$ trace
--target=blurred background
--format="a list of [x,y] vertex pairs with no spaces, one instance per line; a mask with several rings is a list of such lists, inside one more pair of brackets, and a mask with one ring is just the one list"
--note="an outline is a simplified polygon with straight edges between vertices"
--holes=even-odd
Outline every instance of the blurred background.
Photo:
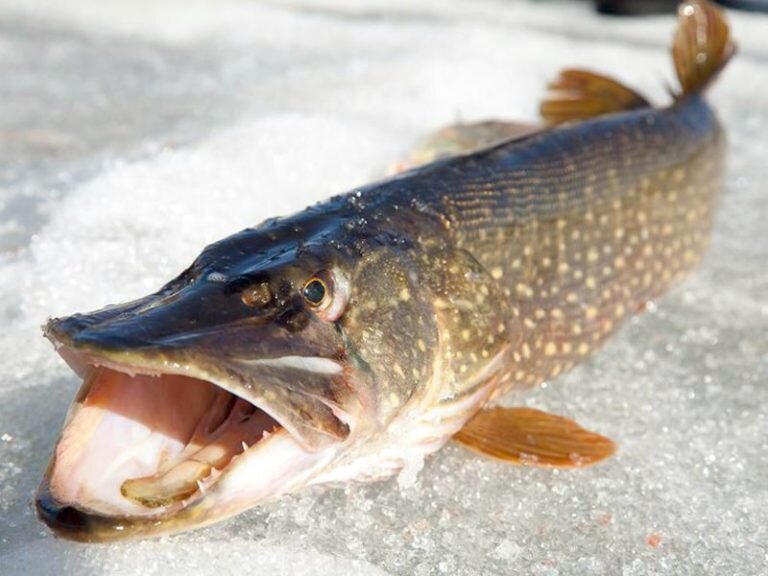
[[78,0],[0,0],[0,321],[0,574],[164,574],[181,569],[200,574],[532,574],[536,575],[765,574],[768,557],[768,245],[764,231],[768,215],[768,18],[765,0],[724,0],[740,52],[708,96],[728,129],[731,146],[728,180],[710,254],[697,274],[628,325],[593,361],[542,387],[507,400],[567,415],[619,441],[620,455],[603,465],[582,472],[522,469],[482,460],[450,445],[428,460],[415,487],[401,488],[396,481],[305,491],[196,533],[138,543],[86,546],[55,540],[35,518],[30,502],[78,382],[41,337],[39,327],[45,319],[141,296],[183,269],[207,242],[378,178],[426,134],[453,122],[498,119],[537,122],[538,99],[561,67],[584,67],[611,74],[664,105],[674,77],[668,47],[674,26],[675,2],[660,0],[541,1],[508,0],[303,0],[160,0],[153,2]]

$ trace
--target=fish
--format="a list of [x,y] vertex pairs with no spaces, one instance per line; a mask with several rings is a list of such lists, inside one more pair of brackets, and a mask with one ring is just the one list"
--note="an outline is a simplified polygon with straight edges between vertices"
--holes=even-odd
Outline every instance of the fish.
[[704,94],[735,52],[723,13],[707,0],[686,0],[680,7],[671,51],[679,83],[671,104],[659,108],[615,79],[580,69],[565,69],[551,85],[541,105],[542,127],[494,123],[445,131],[452,143],[413,157],[408,169],[285,217],[273,218],[207,246],[186,270],[151,295],[92,312],[48,320],[42,330],[62,358],[82,380],[35,498],[36,513],[59,537],[86,542],[148,537],[203,527],[307,486],[384,479],[409,469],[453,439],[475,453],[518,465],[577,468],[601,462],[616,452],[616,442],[567,418],[528,407],[503,407],[497,401],[508,391],[529,389],[584,362],[629,318],[688,274],[705,254],[723,182],[726,135]]

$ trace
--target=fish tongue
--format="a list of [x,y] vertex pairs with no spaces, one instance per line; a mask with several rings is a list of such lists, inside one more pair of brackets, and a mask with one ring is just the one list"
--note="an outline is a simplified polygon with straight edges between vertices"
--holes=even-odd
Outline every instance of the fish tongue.
[[162,476],[152,476],[127,480],[121,485],[121,492],[125,497],[135,501],[144,506],[152,508],[168,505],[181,500],[190,496],[198,489],[198,481],[206,477],[211,471],[211,466],[206,462],[200,462],[192,460],[188,460],[178,465]]
[[231,461],[233,457],[246,449],[246,442],[254,443],[254,425],[249,418],[255,409],[246,402],[238,402],[232,409],[228,420],[219,427],[214,439],[194,452],[184,450],[188,458],[179,463],[178,459],[173,459],[177,463],[169,469],[164,468],[154,475],[125,481],[121,487],[121,493],[126,497],[148,507],[164,506],[187,498],[198,490],[200,481],[204,480],[215,469],[222,469]]

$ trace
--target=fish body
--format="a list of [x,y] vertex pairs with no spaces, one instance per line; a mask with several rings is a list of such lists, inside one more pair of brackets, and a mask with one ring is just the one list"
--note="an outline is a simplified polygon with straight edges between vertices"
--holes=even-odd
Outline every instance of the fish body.
[[[461,428],[468,412],[513,389],[528,388],[560,375],[588,357],[628,318],[664,292],[694,267],[706,248],[723,176],[725,141],[722,128],[706,102],[698,95],[667,109],[648,109],[546,130],[472,154],[431,165],[348,197],[369,231],[371,222],[382,222],[385,229],[417,242],[416,253],[428,255],[419,282],[431,277],[445,312],[437,326],[433,381],[415,377],[412,395],[426,394],[420,412],[388,432],[382,447],[391,443],[390,435],[415,439],[402,444],[391,463],[382,458],[379,445],[366,444],[372,461],[362,463],[355,454],[357,467],[374,476],[397,470],[419,455],[443,444],[443,439]],[[409,369],[396,361],[386,364],[392,372]],[[421,419],[442,424],[439,432],[421,423]],[[394,374],[381,374],[381,379],[393,379]],[[408,224],[399,230],[395,222]]]
[[[453,244],[471,254],[493,276],[504,296],[507,330],[520,334],[519,344],[510,346],[500,392],[513,387],[535,385],[570,368],[594,350],[629,317],[687,273],[701,257],[708,240],[716,202],[722,186],[725,147],[723,131],[707,103],[698,95],[663,110],[650,108],[558,128],[496,147],[456,163],[465,185],[457,192],[438,194],[437,202],[447,215]],[[488,170],[499,178],[490,185]],[[429,188],[440,189],[437,181]]]
[[[210,523],[307,484],[385,478],[436,450],[452,437],[477,451],[507,460],[566,466],[595,462],[613,453],[613,443],[564,419],[528,409],[482,409],[501,394],[555,377],[589,356],[624,320],[691,270],[704,251],[723,178],[724,133],[701,93],[733,51],[720,12],[702,0],[684,4],[675,52],[683,91],[672,106],[658,110],[613,80],[577,71],[564,72],[542,112],[555,125],[463,155],[447,157],[319,204],[293,216],[274,219],[208,246],[187,270],[156,293],[131,303],[50,321],[44,331],[83,380],[37,498],[38,514],[62,536],[83,540],[101,540],[177,531]],[[703,21],[708,32],[687,42]]]

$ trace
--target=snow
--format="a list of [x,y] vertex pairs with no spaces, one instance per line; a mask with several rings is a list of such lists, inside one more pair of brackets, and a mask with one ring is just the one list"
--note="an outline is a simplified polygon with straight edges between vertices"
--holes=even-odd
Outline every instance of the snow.
[[40,335],[39,326],[48,316],[81,311],[143,295],[183,269],[205,244],[275,214],[286,213],[379,176],[422,135],[454,120],[501,117],[533,121],[544,84],[561,65],[582,65],[615,74],[656,99],[664,98],[663,79],[671,77],[666,44],[672,31],[672,18],[629,20],[597,17],[586,3],[468,1],[278,2],[161,0],[148,5],[128,2],[5,0],[0,7],[0,313],[5,329],[0,335],[0,574],[164,574],[173,569],[199,574],[532,574],[536,575],[765,574],[768,558],[768,248],[766,240],[768,158],[768,46],[765,16],[730,13],[741,52],[710,96],[730,131],[731,153],[728,181],[710,254],[697,274],[630,323],[594,360],[538,389],[506,398],[507,404],[527,404],[570,416],[619,442],[620,454],[605,464],[581,472],[519,468],[481,459],[451,444],[428,460],[417,476],[375,484],[308,489],[202,531],[149,541],[90,546],[55,540],[29,506],[77,382]]

